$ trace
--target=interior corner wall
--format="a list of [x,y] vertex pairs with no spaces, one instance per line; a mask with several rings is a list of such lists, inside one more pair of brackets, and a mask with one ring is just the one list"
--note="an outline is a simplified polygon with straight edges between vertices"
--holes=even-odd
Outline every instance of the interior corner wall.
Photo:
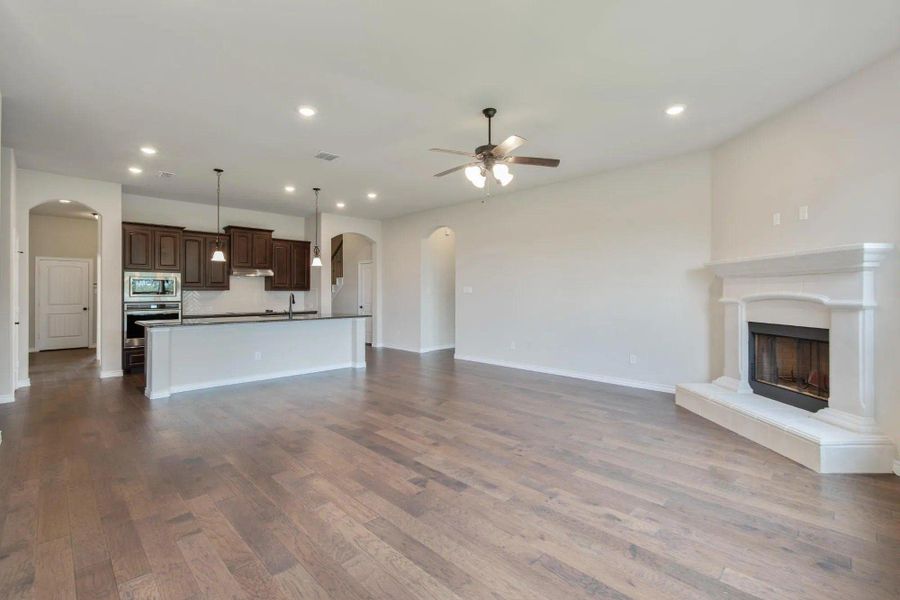
[[[716,148],[712,154],[713,192],[713,259],[725,259],[754,256],[864,242],[891,242],[898,248],[876,271],[876,421],[900,446],[900,371],[897,367],[897,357],[900,353],[900,50],[812,98],[760,124]],[[808,206],[808,220],[799,220],[799,207]],[[781,225],[773,226],[773,213],[781,213]]]
[[542,187],[499,195],[488,199],[404,216],[384,222],[385,270],[384,345],[409,350],[422,350],[421,243],[439,226],[449,226],[456,234],[456,357],[667,391],[684,381],[708,381],[711,377],[710,336],[712,274],[704,267],[710,252],[710,166],[708,153],[700,152]]
[[28,376],[29,326],[23,315],[29,304],[29,281],[32,275],[27,268],[29,260],[29,225],[31,209],[48,201],[66,198],[91,208],[99,214],[100,232],[100,290],[97,309],[100,321],[100,337],[97,341],[101,362],[101,377],[113,377],[122,375],[122,319],[121,315],[122,293],[122,245],[121,226],[122,196],[120,184],[18,168],[16,175],[16,224],[24,267],[19,270],[18,302],[21,317],[18,335],[20,379]]

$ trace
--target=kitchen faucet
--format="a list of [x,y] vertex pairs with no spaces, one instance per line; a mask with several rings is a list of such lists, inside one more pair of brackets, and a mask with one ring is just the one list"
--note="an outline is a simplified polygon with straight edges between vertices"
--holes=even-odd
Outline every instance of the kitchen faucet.
[[289,298],[289,303],[288,310],[289,320],[293,320],[293,305],[295,304],[295,300],[294,293],[290,293]]

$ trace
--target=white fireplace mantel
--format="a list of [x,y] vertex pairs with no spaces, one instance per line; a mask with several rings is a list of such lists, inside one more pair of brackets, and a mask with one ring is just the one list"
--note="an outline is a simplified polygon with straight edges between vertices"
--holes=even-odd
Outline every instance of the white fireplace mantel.
[[[874,271],[894,248],[892,244],[864,243],[799,252],[712,262],[707,266],[723,280],[723,295],[720,301],[725,307],[724,373],[712,383],[678,385],[676,403],[819,472],[891,472],[896,451],[892,442],[880,432],[875,420],[874,367],[874,322],[876,309]],[[754,394],[748,382],[749,322],[761,322],[829,329],[830,396],[828,408],[812,413]]]

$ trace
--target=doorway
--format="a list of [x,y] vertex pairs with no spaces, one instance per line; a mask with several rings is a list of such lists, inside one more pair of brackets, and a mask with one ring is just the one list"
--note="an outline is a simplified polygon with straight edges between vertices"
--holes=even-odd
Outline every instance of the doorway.
[[363,314],[372,315],[372,318],[366,319],[366,344],[372,344],[374,335],[374,315],[375,279],[374,244],[372,240],[361,234],[349,232],[331,237],[331,262],[332,312],[338,314]]
[[426,352],[455,348],[455,297],[456,240],[454,231],[450,228],[442,226],[433,231],[422,243],[421,304],[421,333],[420,352]]
[[41,366],[46,369],[51,363],[56,369],[69,361],[82,367],[87,356],[96,367],[98,348],[98,309],[100,228],[99,215],[85,205],[72,201],[53,200],[36,206],[29,211],[28,226],[28,309],[28,347],[30,353],[47,353],[55,350],[53,361],[37,360],[33,370],[29,363],[29,376]]

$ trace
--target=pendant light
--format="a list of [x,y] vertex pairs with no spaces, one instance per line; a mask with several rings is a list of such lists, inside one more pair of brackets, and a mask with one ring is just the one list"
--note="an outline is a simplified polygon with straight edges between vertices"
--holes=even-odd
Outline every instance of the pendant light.
[[317,187],[313,188],[315,195],[315,214],[316,224],[315,244],[313,248],[313,256],[311,266],[316,267],[322,267],[322,261],[320,256],[319,237],[320,224],[319,209],[319,196],[320,188]]
[[217,209],[216,246],[211,258],[211,262],[226,262],[226,258],[221,248],[219,236],[220,228],[220,202],[221,176],[224,170],[217,168],[213,170],[217,176]]

